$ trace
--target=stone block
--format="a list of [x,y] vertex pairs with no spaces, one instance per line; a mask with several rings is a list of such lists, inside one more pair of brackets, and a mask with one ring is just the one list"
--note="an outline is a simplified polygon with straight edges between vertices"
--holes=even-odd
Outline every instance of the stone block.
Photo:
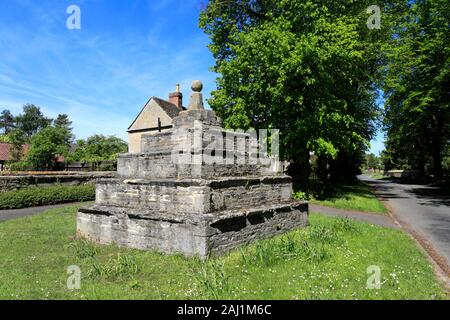
[[156,216],[151,214],[147,215],[143,211],[127,210],[102,206],[95,206],[89,209],[80,209],[77,218],[77,234],[82,237],[101,244],[110,244],[147,250],[154,250],[170,254],[181,253],[188,256],[196,256],[204,259],[212,255],[221,255],[239,246],[251,243],[256,240],[272,237],[297,228],[307,226],[308,210],[307,202],[293,202],[283,205],[261,206],[246,210],[226,211],[199,216],[194,214],[186,215],[181,217],[168,214]]

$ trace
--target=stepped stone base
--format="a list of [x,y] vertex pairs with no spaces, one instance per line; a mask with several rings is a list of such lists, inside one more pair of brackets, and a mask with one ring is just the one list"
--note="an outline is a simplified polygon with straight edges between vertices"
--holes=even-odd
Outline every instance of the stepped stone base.
[[292,182],[290,177],[283,174],[276,153],[276,135],[271,138],[273,156],[267,153],[267,142],[262,133],[259,141],[256,132],[227,131],[221,127],[221,121],[212,110],[204,110],[200,92],[202,84],[194,80],[189,110],[180,112],[173,120],[173,129],[163,132],[141,136],[141,154],[129,153],[118,157],[118,176],[113,179],[102,179],[97,182],[96,195],[96,204],[88,208],[80,209],[77,218],[77,231],[79,236],[104,244],[116,243],[121,246],[171,253],[181,253],[187,256],[198,256],[202,258],[222,254],[238,246],[286,232],[306,225],[308,220],[308,203],[292,201]]
[[115,243],[120,246],[149,250],[154,250],[166,253],[181,253],[187,256],[197,256],[201,258],[222,254],[240,245],[247,244],[257,240],[274,236],[306,225],[308,220],[308,203],[295,201],[271,206],[263,206],[246,209],[223,211],[204,214],[178,214],[158,213],[154,211],[146,211],[142,209],[135,209],[96,205],[79,210],[77,220],[77,232],[79,236],[103,244]]

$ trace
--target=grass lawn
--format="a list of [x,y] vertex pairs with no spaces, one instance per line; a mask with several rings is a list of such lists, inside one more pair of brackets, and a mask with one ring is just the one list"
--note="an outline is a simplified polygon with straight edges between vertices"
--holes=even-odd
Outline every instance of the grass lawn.
[[[388,211],[381,201],[379,201],[373,193],[368,185],[362,182],[351,185],[341,185],[333,186],[333,190],[326,193],[320,196],[312,196],[309,200],[310,203],[332,207],[340,209],[354,210],[361,211],[384,214],[388,214]],[[300,198],[303,194],[303,193],[296,191],[294,193],[294,197]]]
[[[340,218],[331,218],[311,213],[309,227],[269,240],[261,241],[254,245],[237,250],[226,256],[205,262],[176,255],[166,255],[150,252],[120,248],[116,246],[98,246],[85,241],[71,239],[75,232],[75,217],[77,205],[52,210],[39,215],[0,223],[0,299],[212,299],[216,298],[233,299],[446,299],[443,289],[437,282],[430,264],[411,239],[402,232]],[[71,292],[66,286],[68,275],[66,270],[69,265],[78,265],[82,271],[81,290]],[[380,266],[381,273],[381,290],[365,289],[368,277],[367,268],[372,265]]]

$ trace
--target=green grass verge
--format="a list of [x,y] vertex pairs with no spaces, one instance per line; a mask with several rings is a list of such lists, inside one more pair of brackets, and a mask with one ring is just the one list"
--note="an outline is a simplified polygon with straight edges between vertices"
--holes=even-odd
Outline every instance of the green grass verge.
[[[402,232],[344,219],[326,217],[315,214],[310,215],[310,226],[270,240],[261,241],[222,257],[203,262],[196,259],[121,248],[114,246],[98,246],[85,241],[71,239],[76,230],[75,217],[77,206],[69,206],[31,217],[0,223],[0,299],[254,299],[446,299],[443,289],[437,282],[430,264],[411,239]],[[67,289],[67,266],[78,265],[82,271],[81,290],[71,291]],[[367,268],[375,264],[381,268],[381,290],[365,289],[368,277]]]
[[385,174],[379,173],[374,173],[369,175],[374,179],[380,180],[383,179],[389,179],[390,177],[383,175]]
[[86,185],[66,186],[62,185],[58,185],[46,187],[33,187],[10,191],[0,193],[0,210],[5,209],[17,209],[37,206],[58,204],[72,202],[90,201],[95,199],[95,184],[88,184]]
[[[382,202],[378,200],[376,196],[372,192],[369,186],[364,183],[360,182],[352,185],[341,185],[333,186],[332,191],[327,192],[319,196],[310,195],[309,203],[327,206],[340,209],[361,211],[384,214],[389,212]],[[303,192],[297,191],[293,193],[295,198],[302,198],[306,194]]]

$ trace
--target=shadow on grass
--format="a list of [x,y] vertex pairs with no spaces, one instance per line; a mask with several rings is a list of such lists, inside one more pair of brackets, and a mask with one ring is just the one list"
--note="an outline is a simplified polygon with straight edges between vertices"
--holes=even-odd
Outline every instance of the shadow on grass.
[[347,198],[354,196],[362,198],[372,199],[374,197],[369,187],[365,184],[361,182],[357,181],[351,184],[338,184],[329,182],[325,182],[320,180],[304,180],[302,181],[295,181],[293,186],[294,190],[294,193],[301,193],[305,194],[306,198],[309,199],[313,198],[320,201],[324,201],[326,200],[330,201],[338,199]]
[[309,200],[311,203],[346,210],[352,210],[384,214],[387,213],[387,209],[377,198],[373,193],[370,186],[363,182],[357,181],[346,184],[332,183],[328,181],[314,180],[299,182],[294,183],[294,197],[297,199],[302,199]]

